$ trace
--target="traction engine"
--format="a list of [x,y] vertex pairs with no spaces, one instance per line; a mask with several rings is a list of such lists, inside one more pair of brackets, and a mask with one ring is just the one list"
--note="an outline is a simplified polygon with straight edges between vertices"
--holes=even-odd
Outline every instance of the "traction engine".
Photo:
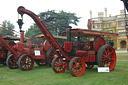
[[[21,70],[26,71],[30,70],[32,69],[34,65],[34,61],[35,61],[37,65],[42,66],[48,64],[46,63],[51,63],[49,62],[48,61],[48,57],[46,60],[46,53],[49,49],[49,47],[44,45],[43,43],[40,43],[40,45],[38,45],[38,48],[35,48],[35,44],[32,42],[33,41],[29,39],[29,40],[28,44],[27,42],[25,46],[24,41],[24,31],[21,30],[22,26],[23,23],[21,19],[19,19],[18,22],[20,30],[20,42],[15,44],[15,45],[12,46],[5,41],[3,37],[0,36],[0,41],[4,47],[5,48],[9,51],[10,51],[10,56],[9,54],[6,60],[6,63],[9,68],[12,69],[17,69],[19,67]],[[50,59],[54,59],[52,58],[51,57],[55,57],[54,56],[50,56],[50,57]],[[45,46],[45,50],[44,48]],[[2,49],[3,51],[3,48]]]
[[[18,9],[18,13],[23,17],[24,14],[26,14],[30,16],[35,22],[37,26],[38,26],[40,30],[44,35],[46,39],[50,44],[54,52],[54,55],[58,55],[52,61],[52,67],[53,71],[57,73],[62,73],[66,71],[64,70],[69,70],[72,76],[80,76],[84,74],[86,68],[91,68],[95,65],[97,65],[100,67],[109,67],[110,72],[112,70],[113,70],[116,64],[116,55],[115,51],[113,47],[109,45],[105,45],[105,41],[103,37],[101,37],[105,35],[112,36],[118,36],[118,34],[112,33],[101,32],[97,31],[78,29],[71,29],[71,27],[67,27],[66,32],[63,34],[67,35],[67,41],[63,43],[65,44],[62,46],[60,46],[43,23],[39,18],[37,15],[30,11],[26,9],[22,6],[21,5]],[[82,36],[86,38],[88,36],[87,40],[92,39],[89,37],[95,37],[94,40],[95,41],[81,42],[80,39]],[[72,42],[71,39],[72,35],[77,40],[76,42]]]

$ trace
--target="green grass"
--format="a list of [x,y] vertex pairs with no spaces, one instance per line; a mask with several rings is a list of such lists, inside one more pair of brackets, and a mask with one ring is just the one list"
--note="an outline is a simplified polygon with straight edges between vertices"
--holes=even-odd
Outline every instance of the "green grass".
[[77,77],[72,77],[68,70],[64,73],[54,73],[52,69],[50,67],[46,66],[40,67],[36,65],[34,67],[31,71],[22,71],[19,69],[14,69],[16,70],[10,69],[6,66],[1,65],[0,68],[0,85],[128,85],[128,53],[117,53],[117,62],[116,66],[114,70],[108,73],[98,73],[97,70],[97,66],[90,70],[86,70],[83,76]]
[[117,60],[128,60],[128,53],[117,53]]

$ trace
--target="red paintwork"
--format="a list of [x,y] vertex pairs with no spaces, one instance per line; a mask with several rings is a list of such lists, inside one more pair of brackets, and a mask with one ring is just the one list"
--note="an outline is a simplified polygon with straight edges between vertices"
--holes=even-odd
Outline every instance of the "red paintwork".
[[93,44],[94,48],[95,49],[93,50],[97,52],[101,46],[105,45],[105,39],[104,41],[103,37],[96,37]]
[[88,56],[88,52],[87,51],[79,50],[78,50],[76,55],[79,56],[83,56],[81,57],[86,58]]
[[78,50],[76,55],[79,56],[81,56],[84,60],[86,62],[95,62],[95,51],[88,51]]
[[47,50],[51,47],[48,41],[46,40],[45,39],[43,46],[46,52],[47,51],[49,51]]
[[12,47],[17,44],[13,42],[9,42],[8,44]]
[[72,42],[64,42],[64,48],[65,52],[71,52],[72,48]]
[[87,62],[95,62],[95,58],[96,54],[95,56],[95,51],[88,51],[88,53],[89,61]]

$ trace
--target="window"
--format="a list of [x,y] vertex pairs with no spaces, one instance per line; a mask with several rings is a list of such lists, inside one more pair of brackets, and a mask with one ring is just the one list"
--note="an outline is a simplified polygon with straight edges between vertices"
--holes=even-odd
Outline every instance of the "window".
[[125,21],[119,21],[118,24],[118,26],[125,26]]
[[126,35],[126,30],[120,30],[118,31],[119,35],[124,36],[122,35]]
[[93,28],[101,28],[101,24],[93,24]]
[[112,27],[112,23],[107,23],[107,27],[109,28]]

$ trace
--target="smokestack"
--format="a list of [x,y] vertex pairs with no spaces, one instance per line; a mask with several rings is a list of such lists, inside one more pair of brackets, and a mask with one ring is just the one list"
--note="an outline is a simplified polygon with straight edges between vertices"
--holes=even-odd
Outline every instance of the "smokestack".
[[92,11],[90,9],[90,19],[92,19]]
[[105,17],[107,17],[107,8],[105,8]]
[[66,28],[67,41],[70,42],[71,42],[71,28],[73,27],[69,26],[67,27]]

